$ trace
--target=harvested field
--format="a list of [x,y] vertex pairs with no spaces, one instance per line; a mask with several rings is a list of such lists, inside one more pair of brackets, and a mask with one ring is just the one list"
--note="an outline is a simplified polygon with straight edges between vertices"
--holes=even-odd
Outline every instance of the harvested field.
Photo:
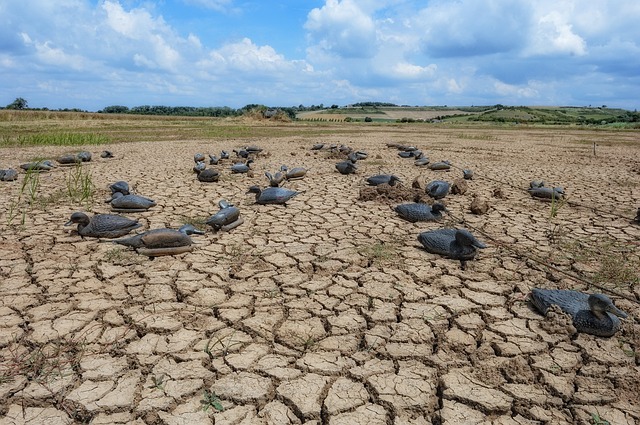
[[[15,182],[0,182],[0,424],[82,423],[181,424],[594,424],[631,424],[640,423],[640,226],[630,224],[640,206],[640,133],[557,129],[512,130],[429,127],[332,127],[332,134],[291,136],[295,123],[280,137],[137,142],[87,147],[94,159],[82,166],[96,188],[89,213],[108,213],[108,184],[126,179],[137,193],[155,199],[159,204],[148,212],[132,214],[148,229],[201,223],[216,211],[222,197],[240,208],[245,223],[230,232],[194,236],[193,252],[151,259],[114,244],[80,236],[64,225],[72,212],[88,208],[66,196],[71,167],[40,173],[32,194],[24,186],[25,172]],[[414,179],[455,181],[464,167],[475,171],[465,195],[449,195],[444,199],[451,214],[440,223],[409,223],[398,218],[387,198],[358,200],[366,177],[383,172],[396,174],[408,188]],[[564,314],[538,315],[526,298],[532,287],[605,291],[629,316],[611,339],[572,333]],[[424,252],[416,239],[420,232],[445,226],[466,227],[489,246],[462,270],[459,262]],[[194,152],[213,153],[248,145],[262,146],[267,154],[255,160],[252,175],[229,173],[230,162],[217,166],[222,174],[218,183],[200,183],[192,172]],[[302,192],[285,206],[256,205],[248,186],[266,186],[265,171],[273,172],[282,165],[310,168],[305,178],[284,185]],[[336,154],[309,150],[314,143],[345,144],[370,153],[353,176],[335,172]],[[54,158],[79,147],[0,148],[0,168],[15,167],[34,158]],[[417,146],[433,161],[450,160],[454,167],[447,173],[417,167],[385,145],[391,142]],[[535,178],[565,189],[568,201],[557,205],[532,199],[525,190]],[[472,215],[470,205],[476,195],[490,201],[486,214]],[[113,151],[114,159],[99,158],[102,149]]]

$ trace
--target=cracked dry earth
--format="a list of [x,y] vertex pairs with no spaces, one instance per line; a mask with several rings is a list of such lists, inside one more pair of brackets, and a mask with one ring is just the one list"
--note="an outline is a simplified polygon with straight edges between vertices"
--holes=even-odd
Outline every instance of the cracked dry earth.
[[[113,244],[82,237],[62,224],[80,207],[64,199],[27,212],[25,226],[7,226],[8,205],[18,197],[23,178],[1,185],[0,286],[0,424],[354,424],[640,424],[639,287],[615,286],[627,298],[611,296],[630,315],[614,338],[601,338],[572,332],[565,315],[551,313],[546,319],[534,311],[525,297],[532,287],[590,289],[561,271],[592,278],[601,265],[591,252],[613,250],[637,265],[640,227],[629,224],[640,204],[640,141],[637,132],[455,130],[429,127],[408,129],[378,127],[360,132],[313,137],[134,143],[106,146],[116,157],[109,160],[98,158],[103,147],[91,147],[95,159],[86,165],[98,190],[92,213],[107,212],[107,184],[126,179],[138,194],[154,198],[159,204],[146,213],[130,214],[151,229],[205,219],[217,211],[221,197],[240,207],[246,223],[231,232],[194,236],[194,252],[151,260]],[[413,166],[413,161],[399,158],[388,141],[418,146],[434,161],[448,159],[457,167],[474,169],[475,176],[464,195],[449,195],[445,200],[452,215],[440,223],[409,223],[399,219],[385,200],[359,201],[365,177],[382,172],[395,173],[408,186],[414,178],[455,180],[462,171],[438,172]],[[459,263],[423,251],[415,238],[420,232],[445,226],[461,226],[459,219],[489,246],[462,270]],[[218,167],[223,175],[218,183],[199,183],[192,172],[194,152],[215,153],[246,145],[259,145],[268,153],[255,161],[253,176],[229,174],[229,163]],[[265,185],[264,171],[274,171],[282,164],[311,168],[305,178],[285,185],[304,192],[284,206],[257,206],[246,190],[251,184]],[[355,175],[339,175],[333,166],[338,160],[325,151],[309,151],[314,143],[343,143],[370,153]],[[534,178],[563,187],[571,200],[550,217],[550,204],[532,199],[524,190]],[[0,149],[1,164],[15,167],[33,157],[56,157],[68,148]],[[65,187],[69,167],[40,174],[40,193],[50,195]],[[484,215],[468,212],[474,194],[487,198],[492,208]],[[594,158],[591,141],[600,143]]]

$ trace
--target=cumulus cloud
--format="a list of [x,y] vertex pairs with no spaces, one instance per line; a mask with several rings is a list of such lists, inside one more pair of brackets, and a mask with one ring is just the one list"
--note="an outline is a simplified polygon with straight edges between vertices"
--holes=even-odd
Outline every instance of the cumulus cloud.
[[343,58],[364,58],[371,57],[376,51],[376,29],[372,18],[360,8],[355,0],[327,0],[324,6],[310,11],[304,27],[309,32],[311,41],[320,49]]
[[584,39],[573,32],[572,25],[567,22],[566,16],[561,15],[559,12],[554,11],[540,17],[534,26],[534,32],[531,38],[530,47],[524,52],[530,54],[551,55],[566,54],[580,56],[586,54],[586,43]]

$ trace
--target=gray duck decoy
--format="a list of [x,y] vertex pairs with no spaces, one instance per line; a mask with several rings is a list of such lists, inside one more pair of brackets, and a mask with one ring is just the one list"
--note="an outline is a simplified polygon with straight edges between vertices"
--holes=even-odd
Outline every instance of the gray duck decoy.
[[20,168],[27,171],[31,170],[32,171],[50,171],[57,166],[50,160],[44,160],[42,161],[35,161],[23,164],[20,165]]
[[466,180],[472,180],[474,175],[474,174],[473,170],[467,169],[463,169],[463,179]]
[[394,175],[384,174],[376,175],[367,178],[366,180],[369,186],[377,186],[383,184],[387,184],[390,186],[395,186],[397,182],[402,182],[398,177]]
[[260,153],[264,150],[262,148],[255,146],[247,146],[243,148],[249,153],[252,154],[256,154]]
[[207,219],[206,224],[211,226],[215,230],[229,231],[237,227],[243,223],[244,219],[240,215],[240,210],[236,207],[230,204],[225,200],[221,200],[218,204],[220,208],[218,212]]
[[354,151],[355,157],[358,160],[363,160],[368,158],[368,153],[364,151],[356,151],[355,153]]
[[196,164],[200,162],[204,162],[205,160],[205,158],[204,154],[200,153],[196,153],[195,155],[194,153],[194,161]]
[[125,195],[120,192],[114,192],[110,201],[112,211],[119,212],[146,212],[148,209],[157,205],[154,200],[139,195],[131,194]]
[[[640,209],[639,207],[636,213],[636,216],[632,221],[633,224],[640,224]],[[17,175],[16,173],[16,177],[17,179]],[[8,169],[7,171],[9,171]]]
[[217,165],[219,161],[219,158],[217,156],[209,154],[210,162],[209,160],[209,165]]
[[265,172],[265,175],[269,181],[270,186],[273,187],[279,187],[281,183],[285,180],[285,175],[283,172],[279,171],[273,175],[269,172]]
[[227,151],[223,150],[222,150],[220,155],[220,159],[225,160],[230,158],[230,154]]
[[110,187],[109,188],[113,194],[117,192],[124,194],[122,195],[126,195],[130,194],[130,190],[129,185],[126,181],[118,181],[108,186]]
[[101,154],[101,158],[113,158],[113,154],[112,152],[108,150],[104,150]]
[[281,168],[281,172],[282,170],[285,174],[285,178],[288,180],[295,180],[304,178],[308,170],[306,168],[302,167],[296,167],[292,169],[288,169],[287,165],[282,165]]
[[478,247],[480,249],[486,248],[486,245],[475,238],[468,230],[464,229],[446,228],[448,229],[438,229],[424,232],[419,234],[418,240],[423,246],[427,252],[442,255],[448,258],[459,260],[463,269],[465,268],[467,260],[471,260],[476,256]]
[[545,186],[545,182],[541,180],[534,180],[530,182],[530,186],[529,188],[531,189],[544,187]]
[[442,219],[442,213],[447,211],[446,207],[442,204],[438,203],[433,204],[432,206],[424,203],[410,203],[408,204],[403,204],[397,205],[394,209],[400,217],[410,222],[429,221],[436,221]]
[[448,194],[450,189],[450,185],[448,182],[440,180],[435,180],[426,185],[426,194],[435,199],[440,199],[444,198]]
[[286,202],[302,192],[299,192],[284,188],[278,187],[269,187],[261,190],[259,187],[254,185],[250,187],[247,193],[254,193],[255,195],[256,203],[261,204],[277,204],[286,205]]
[[399,153],[398,151],[398,156],[402,158],[413,158],[415,157],[415,153],[412,151],[400,151]]
[[562,290],[533,288],[531,294],[531,300],[533,304],[545,317],[551,305],[558,305],[561,310],[572,317],[573,324],[577,331],[604,337],[609,337],[615,334],[621,324],[619,318],[626,318],[627,314],[617,308],[605,294],[591,294],[570,290]]
[[17,170],[13,169],[7,169],[5,170],[0,170],[0,181],[13,181],[17,179],[18,178],[18,174]]
[[81,236],[85,236],[103,238],[114,238],[123,236],[142,225],[136,220],[132,220],[128,218],[117,215],[109,214],[97,214],[90,218],[84,212],[74,212],[71,216],[69,221],[64,225],[67,226],[77,223],[77,231]]
[[178,230],[166,228],[150,230],[134,236],[115,240],[112,242],[134,248],[138,253],[152,257],[167,255],[174,255],[191,251],[192,241],[190,235],[195,234],[205,234],[190,224],[185,224]]
[[421,156],[423,157],[420,158],[415,160],[414,163],[415,166],[423,166],[428,165],[430,161],[428,157]]
[[198,161],[200,162],[196,162],[193,168],[193,172],[197,174],[198,174],[206,169],[206,163],[202,161]]
[[249,172],[250,168],[250,164],[254,161],[250,159],[243,163],[241,162],[233,164],[230,168],[231,169],[231,173],[240,174]]
[[436,171],[444,170],[448,170],[452,167],[449,161],[440,161],[430,164],[429,167],[430,169]]
[[249,156],[249,151],[242,149],[236,150],[238,149],[233,149],[233,151],[236,155],[236,157],[239,157],[247,159]]
[[547,187],[535,187],[533,188],[529,188],[528,191],[531,196],[535,198],[552,200],[550,199],[562,199],[564,196],[564,189],[561,187],[555,187],[551,188]]
[[335,167],[340,173],[346,175],[355,173],[357,170],[357,165],[354,163],[350,161],[344,161],[336,164]]
[[216,170],[209,168],[210,169],[205,169],[197,173],[197,179],[201,182],[217,182],[219,181],[220,173]]
[[77,153],[76,156],[81,162],[90,162],[92,158],[92,154],[90,152],[86,151],[81,151]]
[[59,157],[56,160],[58,163],[63,165],[76,164],[83,161],[75,154],[67,154]]
[[318,143],[320,144],[314,144],[311,148],[311,150],[319,150],[323,149],[324,145],[323,143]]

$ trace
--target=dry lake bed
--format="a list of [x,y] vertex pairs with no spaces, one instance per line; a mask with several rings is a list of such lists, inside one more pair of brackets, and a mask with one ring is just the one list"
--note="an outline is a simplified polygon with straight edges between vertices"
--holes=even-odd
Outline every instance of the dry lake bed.
[[[36,188],[23,187],[25,172],[15,181],[0,184],[0,424],[367,424],[640,424],[640,226],[630,223],[640,205],[640,133],[570,129],[460,129],[426,126],[335,127],[330,134],[287,136],[137,142],[85,147],[94,157],[81,167],[95,187],[94,202],[83,206],[65,195],[74,169],[62,167],[39,174]],[[204,226],[205,235],[195,236],[193,252],[150,259],[113,243],[78,236],[73,227],[62,227],[72,212],[109,213],[107,185],[125,179],[137,193],[157,200],[158,205],[147,212],[127,215],[142,222],[142,230],[202,222],[217,211],[220,198],[239,207],[245,224],[225,234]],[[464,194],[449,194],[444,200],[451,213],[438,223],[410,223],[399,218],[392,208],[399,202],[382,197],[359,200],[366,176],[393,172],[407,189],[415,179],[456,181],[465,167],[474,171]],[[531,306],[527,294],[534,287],[605,292],[629,316],[611,339],[575,333],[563,314],[540,315]],[[420,232],[443,227],[465,227],[488,246],[463,270],[459,262],[425,252],[416,239]],[[212,154],[248,145],[263,147],[250,175],[230,173],[231,160],[217,166],[222,176],[218,183],[200,183],[192,172],[194,153]],[[285,183],[285,187],[302,191],[285,206],[256,205],[248,186],[268,184],[263,172],[275,172],[282,164],[309,169],[304,179]],[[0,168],[16,167],[36,157],[53,158],[80,148],[58,147],[0,148]],[[316,143],[344,145],[369,153],[354,175],[341,175],[334,169],[341,155],[309,149]],[[449,160],[454,166],[448,173],[415,166],[386,143],[418,146],[432,161]],[[536,178],[565,189],[568,201],[555,204],[532,199],[526,190]],[[473,198],[489,203],[485,214],[471,214]],[[113,152],[113,159],[99,158],[103,148]]]

